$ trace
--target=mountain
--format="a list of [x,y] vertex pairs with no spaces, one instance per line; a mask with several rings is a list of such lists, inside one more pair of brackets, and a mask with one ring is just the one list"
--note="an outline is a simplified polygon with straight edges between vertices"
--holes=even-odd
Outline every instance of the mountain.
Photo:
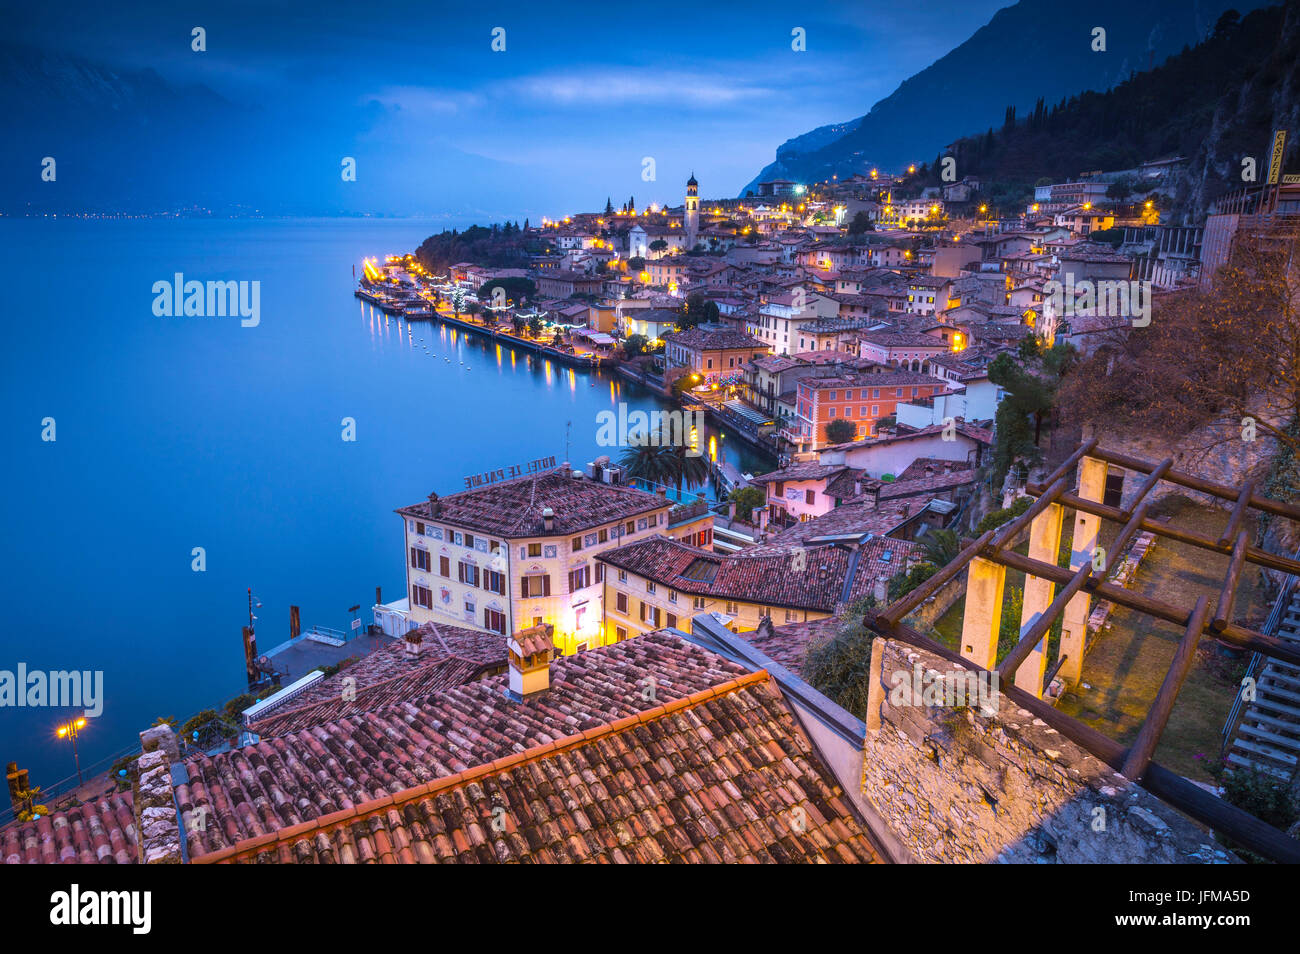
[[[963,174],[976,175],[994,187],[985,193],[995,207],[1026,201],[1036,180],[1071,178],[1086,170],[1130,170],[1147,160],[1180,156],[1189,161],[1159,185],[1161,193],[1174,199],[1173,210],[1198,221],[1214,197],[1241,188],[1241,158],[1251,154],[1263,170],[1273,128],[1296,129],[1300,116],[1300,4],[1257,9],[1241,18],[1226,14],[1209,38],[1105,92],[1085,92],[1050,107],[1040,99],[1031,113],[1015,122],[957,140],[946,148]],[[937,168],[918,170],[917,185],[940,185]],[[1144,192],[1140,181],[1126,177],[1133,192]]]
[[[776,178],[812,181],[864,172],[875,166],[892,170],[929,160],[956,137],[1001,124],[1010,105],[1023,115],[1041,97],[1051,103],[1086,90],[1106,90],[1208,36],[1221,15],[1231,7],[1244,12],[1266,5],[1258,0],[1151,0],[1138,4],[1125,0],[1095,0],[1087,4],[1063,4],[1056,0],[1024,0],[1001,10],[965,42],[905,82],[863,116],[843,125],[847,132],[821,145],[827,126],[786,142],[778,151],[776,161],[764,168],[740,193],[754,189],[758,182]],[[1105,52],[1093,52],[1093,30],[1105,29]]]

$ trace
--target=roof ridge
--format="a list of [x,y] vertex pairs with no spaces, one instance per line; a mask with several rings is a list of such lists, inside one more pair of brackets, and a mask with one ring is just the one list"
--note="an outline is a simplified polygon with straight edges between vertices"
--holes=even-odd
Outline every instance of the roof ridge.
[[467,769],[298,824],[244,839],[230,846],[206,854],[191,857],[191,864],[228,864],[276,845],[300,840],[314,833],[321,834],[340,825],[356,823],[379,813],[397,808],[408,802],[438,794],[501,771],[582,745],[667,716],[675,712],[754,685],[773,681],[765,668],[699,690],[683,697],[577,733],[471,767]]

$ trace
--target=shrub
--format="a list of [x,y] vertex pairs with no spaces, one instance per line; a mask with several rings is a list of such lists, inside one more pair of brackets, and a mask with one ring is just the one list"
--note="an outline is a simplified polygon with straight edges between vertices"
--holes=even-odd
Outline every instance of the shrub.
[[980,534],[1004,525],[1024,513],[1032,503],[1032,499],[1026,495],[1016,499],[1009,508],[1001,509],[989,512],[979,523],[975,529],[976,534]]

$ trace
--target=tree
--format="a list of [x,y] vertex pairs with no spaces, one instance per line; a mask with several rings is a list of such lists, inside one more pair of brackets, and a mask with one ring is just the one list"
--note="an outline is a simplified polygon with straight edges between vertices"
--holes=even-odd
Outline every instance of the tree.
[[960,539],[953,530],[935,528],[927,532],[919,541],[925,549],[927,560],[937,567],[942,567],[955,560],[962,550]]
[[730,493],[728,499],[736,504],[737,514],[748,520],[755,509],[765,506],[766,502],[766,496],[761,488],[754,486],[746,486],[733,489]]
[[1133,194],[1134,188],[1133,180],[1127,176],[1123,176],[1118,179],[1107,187],[1105,194],[1108,198],[1122,202]]
[[813,641],[810,645],[802,667],[802,675],[813,687],[837,704],[860,718],[866,715],[871,679],[871,649],[873,633],[864,626],[863,618],[867,610],[876,606],[874,598],[867,596],[850,606],[845,614],[845,621],[833,638]]
[[668,248],[668,244],[666,240],[662,239],[657,239],[649,243],[648,249],[652,251],[661,252]]
[[1294,453],[1300,451],[1300,437],[1288,426],[1300,413],[1300,235],[1271,231],[1255,234],[1240,231],[1226,263],[1214,277],[1214,287],[1177,292],[1155,302],[1147,326],[1120,329],[1068,375],[1062,393],[1062,405],[1070,422],[1109,427],[1128,426],[1182,436],[1198,431],[1197,442],[1205,447],[1243,439],[1247,429],[1274,437]]
[[720,313],[717,303],[708,298],[701,292],[694,292],[687,298],[683,315],[678,319],[677,324],[679,328],[684,329],[693,328],[700,324],[705,324],[718,321],[720,317]]
[[867,232],[874,231],[874,226],[868,214],[864,211],[859,211],[854,216],[849,225],[848,232],[851,235],[859,235]]
[[455,317],[458,319],[465,303],[465,292],[458,286],[451,291],[450,302],[453,308]]
[[995,419],[994,481],[999,484],[1016,460],[1037,461],[1040,456],[1038,447],[1043,419],[1054,407],[1062,376],[1069,370],[1075,360],[1076,350],[1068,344],[1056,344],[1049,348],[1042,347],[1034,336],[1029,335],[1022,342],[1019,351],[1019,360],[1006,352],[999,354],[988,366],[989,380],[1006,390],[1006,395],[998,406]]
[[857,434],[856,427],[852,422],[844,419],[833,419],[826,427],[826,436],[828,443],[833,444],[847,443],[855,440]]
[[543,327],[543,323],[540,316],[534,315],[528,319],[528,329],[530,337],[537,338],[540,336]]
[[484,282],[477,292],[477,297],[486,302],[494,302],[494,289],[501,288],[506,303],[522,304],[533,296],[536,286],[533,280],[520,277],[495,278]]
[[637,334],[633,334],[624,341],[624,350],[626,355],[629,359],[644,353],[649,339],[645,335]]

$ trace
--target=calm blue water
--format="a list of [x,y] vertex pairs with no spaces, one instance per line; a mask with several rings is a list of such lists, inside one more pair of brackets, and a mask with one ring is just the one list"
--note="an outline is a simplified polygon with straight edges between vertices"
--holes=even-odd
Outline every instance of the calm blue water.
[[[136,733],[162,714],[184,719],[202,707],[218,705],[245,689],[240,628],[247,620],[246,587],[260,598],[258,646],[265,650],[287,638],[290,603],[302,606],[303,624],[347,628],[350,605],[371,606],[377,584],[388,600],[402,597],[404,553],[396,507],[462,488],[464,475],[550,455],[564,460],[566,421],[573,421],[570,459],[578,467],[598,454],[595,414],[621,399],[642,410],[668,405],[607,375],[574,372],[430,323],[406,327],[355,300],[353,268],[365,256],[413,250],[435,227],[411,221],[121,221],[0,219],[0,245],[9,279],[4,298],[9,339],[1,378],[4,444],[2,581],[4,608],[0,669],[104,670],[104,711],[80,737],[82,766],[135,742]],[[244,329],[237,318],[155,318],[151,286],[177,272],[189,279],[261,281],[261,325]],[[71,710],[0,708],[0,763],[15,760],[31,770],[33,784],[51,784],[75,771],[71,749],[52,730]],[[758,465],[747,449],[721,438],[721,453],[746,470]],[[193,547],[206,548],[207,572],[191,570]],[[42,419],[55,418],[56,442],[41,441]],[[356,419],[356,442],[341,440],[345,416]]]

